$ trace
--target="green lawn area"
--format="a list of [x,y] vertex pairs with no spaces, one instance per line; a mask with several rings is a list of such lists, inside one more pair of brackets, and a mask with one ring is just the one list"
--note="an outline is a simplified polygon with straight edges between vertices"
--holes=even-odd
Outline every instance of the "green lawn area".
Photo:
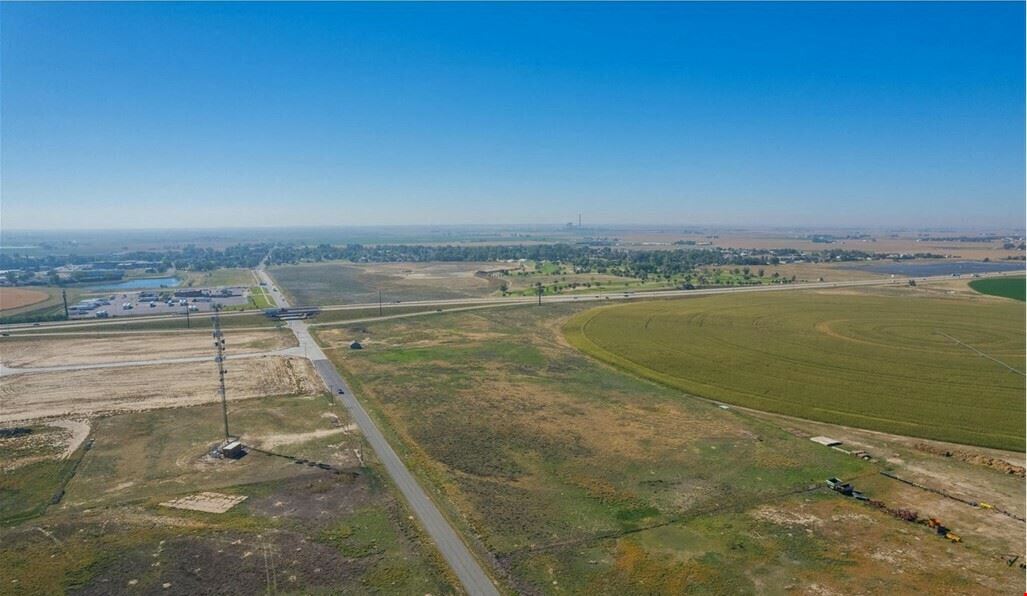
[[978,279],[970,282],[969,286],[979,293],[1014,299],[1022,302],[1027,301],[1027,277],[1004,277],[996,278]]
[[697,396],[767,411],[892,433],[1024,451],[1024,376],[975,353],[968,345],[1017,369],[1024,370],[1024,311],[1020,305],[914,295],[889,295],[865,293],[802,293],[704,297],[688,300],[648,302],[599,308],[575,316],[565,327],[566,338],[582,351],[623,369]]
[[609,273],[587,272],[574,272],[572,267],[550,262],[526,262],[524,271],[515,271],[498,278],[507,283],[507,295],[530,296],[536,294],[535,283],[542,283],[544,295],[567,294],[589,294],[617,292],[640,292],[682,288],[687,284],[696,287],[714,287],[779,283],[787,281],[770,275],[758,276],[759,268],[731,268],[725,267],[700,269],[690,273],[667,276],[655,276],[644,279]]
[[258,309],[265,309],[275,306],[267,292],[262,286],[254,286],[250,288],[249,303],[250,307]]
[[176,273],[183,278],[182,287],[210,287],[233,286],[250,286],[256,281],[251,269],[241,268],[221,268],[207,272],[180,271]]

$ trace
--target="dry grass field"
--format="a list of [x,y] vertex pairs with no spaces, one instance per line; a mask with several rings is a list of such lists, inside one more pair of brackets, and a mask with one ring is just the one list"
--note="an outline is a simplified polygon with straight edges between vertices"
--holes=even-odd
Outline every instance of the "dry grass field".
[[[866,593],[939,592],[981,594],[1020,588],[1022,572],[1001,558],[1006,551],[1022,555],[1022,523],[996,513],[972,508],[880,476],[880,470],[934,469],[924,459],[946,466],[947,474],[997,488],[974,492],[1007,505],[1024,479],[934,454],[905,458],[906,450],[870,440],[877,460],[871,463],[815,444],[790,419],[782,423],[719,407],[625,374],[583,356],[562,339],[561,324],[583,307],[556,305],[447,314],[318,330],[319,337],[398,450],[419,477],[441,496],[445,507],[514,592],[547,594]],[[915,507],[921,515],[939,515],[965,538],[963,543],[952,544],[920,525],[900,521],[882,511],[824,490],[824,479],[837,474],[891,507]],[[364,351],[347,349],[354,332],[366,339]]]
[[[6,374],[0,381],[0,422],[23,433],[0,437],[0,570],[0,594],[210,593],[453,594],[455,585],[441,559],[380,474],[377,461],[343,408],[330,398],[306,359],[267,356],[227,360],[230,429],[246,444],[274,454],[252,450],[239,460],[219,460],[207,455],[223,434],[213,361],[65,371]],[[27,366],[61,366],[209,355],[210,333],[51,334],[6,338],[2,346],[6,363]],[[258,352],[294,345],[294,338],[277,330],[230,330],[226,331],[231,353]],[[178,510],[161,504],[212,490],[240,503],[223,513]]]
[[2,287],[0,290],[0,311],[10,310],[27,306],[45,301],[49,298],[49,294],[43,291],[25,288],[9,287]]
[[[82,448],[69,460],[38,460],[0,476],[0,524],[4,525],[0,553],[4,594],[208,593],[213,594],[302,593],[361,594],[375,593],[450,594],[456,590],[443,564],[380,475],[369,453],[371,467],[361,467],[355,453],[360,435],[324,434],[348,426],[344,410],[323,397],[272,397],[232,402],[232,426],[249,444],[272,438],[280,442],[274,452],[330,465],[330,470],[295,464],[292,459],[253,452],[238,460],[214,460],[205,455],[220,435],[220,409],[216,404],[108,415],[92,421],[90,448]],[[242,502],[222,514],[170,509],[162,503],[212,490]],[[15,451],[10,440],[0,440],[0,453],[8,460]],[[49,504],[55,492],[63,495],[58,504]]]
[[438,299],[450,299],[486,296],[498,291],[500,281],[475,275],[478,270],[496,268],[496,263],[390,263],[356,264],[345,262],[331,262],[273,267],[269,272],[293,304],[312,305],[364,303],[378,302],[380,289],[384,302]]

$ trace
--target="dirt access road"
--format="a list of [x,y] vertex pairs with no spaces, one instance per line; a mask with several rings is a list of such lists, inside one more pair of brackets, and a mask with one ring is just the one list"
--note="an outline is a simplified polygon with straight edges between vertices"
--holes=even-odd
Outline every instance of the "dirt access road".
[[[63,336],[55,334],[44,337],[26,336],[0,339],[0,362],[4,367],[21,369],[59,367],[75,365],[114,364],[138,361],[162,361],[195,357],[201,357],[212,361],[213,353],[210,333],[181,332],[155,336],[151,334],[101,336],[97,335]],[[285,330],[269,329],[257,331],[233,331],[229,339],[230,355],[269,353],[296,346],[295,338]]]
[[[304,321],[288,321],[288,325],[295,335],[299,343],[329,390],[343,403],[424,528],[467,592],[472,595],[499,596],[499,591],[453,527],[445,518],[390,445],[364,409],[355,398],[351,389],[311,336]],[[288,303],[262,265],[257,271],[258,277],[273,290],[268,294],[279,306],[288,307]]]

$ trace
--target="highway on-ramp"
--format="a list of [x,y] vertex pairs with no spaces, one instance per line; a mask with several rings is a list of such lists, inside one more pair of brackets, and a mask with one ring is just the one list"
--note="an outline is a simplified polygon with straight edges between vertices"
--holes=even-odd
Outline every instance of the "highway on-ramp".
[[[291,320],[286,323],[299,341],[300,347],[307,356],[331,393],[340,399],[376,454],[379,460],[440,552],[468,593],[474,595],[499,595],[498,590],[457,532],[447,520],[386,440],[366,411],[357,400],[347,384],[310,334],[307,324],[300,320]],[[289,302],[278,290],[262,266],[256,272],[271,290],[270,294],[279,306],[288,308]]]

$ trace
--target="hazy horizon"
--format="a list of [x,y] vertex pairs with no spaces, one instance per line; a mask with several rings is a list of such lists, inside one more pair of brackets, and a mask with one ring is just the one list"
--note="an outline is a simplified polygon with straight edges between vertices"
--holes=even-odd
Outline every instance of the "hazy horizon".
[[0,226],[6,230],[178,229],[318,225],[560,225],[584,214],[587,225],[634,225],[976,228],[1022,226],[1025,218],[1023,3],[772,4],[31,4],[3,3],[0,63],[3,80]]
[[482,231],[598,232],[641,231],[683,234],[712,232],[773,233],[819,233],[872,232],[882,234],[901,234],[952,233],[983,234],[1006,233],[1024,235],[1027,231],[1027,225],[997,225],[991,226],[969,225],[955,226],[847,225],[764,225],[704,224],[683,222],[595,224],[583,223],[580,228],[574,221],[560,223],[538,222],[524,222],[507,224],[491,223],[399,224],[364,224],[342,225],[329,224],[210,226],[115,228],[3,228],[0,233],[17,235],[75,233],[85,234],[122,233],[201,233],[263,231],[281,233],[311,231],[367,231],[372,230],[433,231]]

